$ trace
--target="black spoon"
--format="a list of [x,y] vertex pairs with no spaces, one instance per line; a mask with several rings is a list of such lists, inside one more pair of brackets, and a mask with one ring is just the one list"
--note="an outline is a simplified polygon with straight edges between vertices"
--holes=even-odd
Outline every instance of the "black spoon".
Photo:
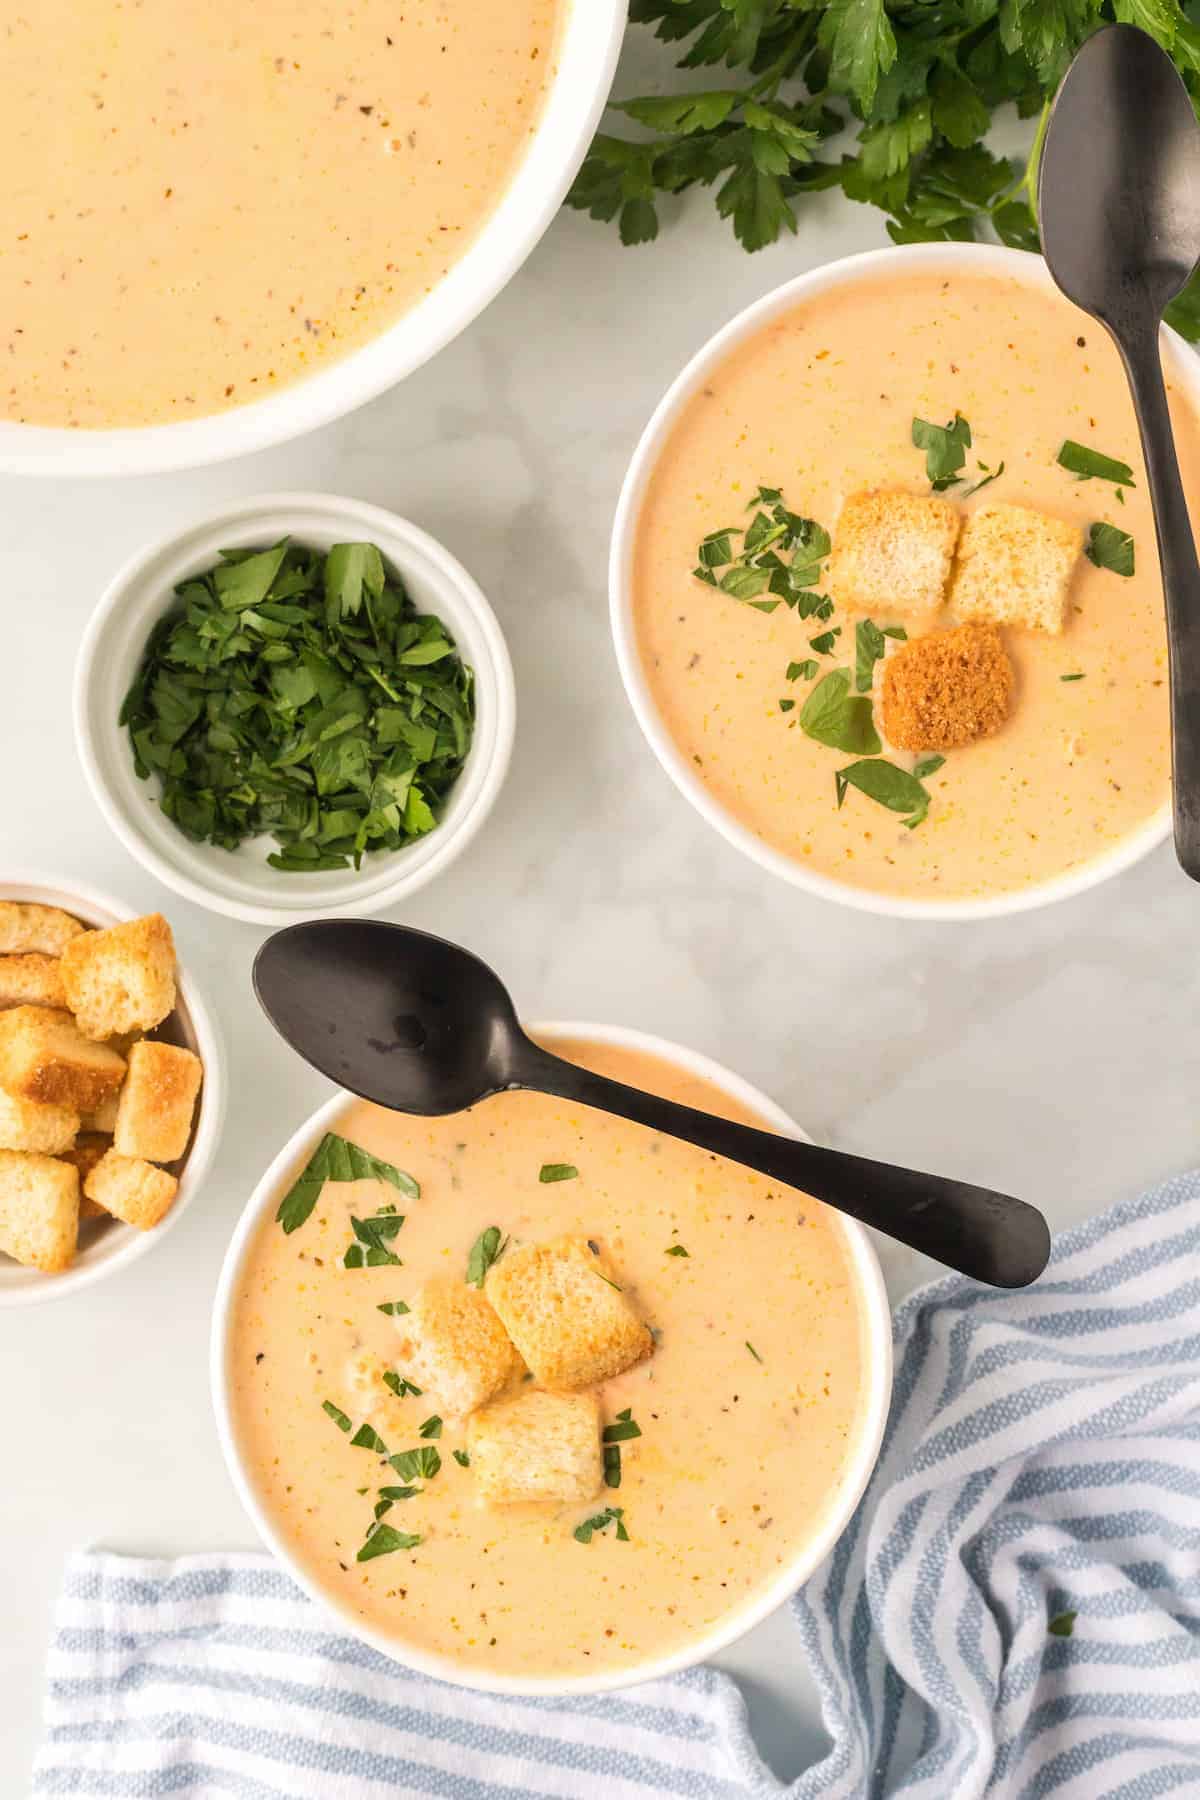
[[1159,334],[1164,309],[1185,284],[1200,255],[1200,129],[1186,88],[1170,58],[1150,37],[1130,25],[1110,25],[1087,40],[1072,63],[1054,101],[1042,149],[1039,177],[1039,213],[1043,252],[1055,280],[1067,297],[1105,326],[1121,353],[1133,395],[1154,514],[1167,614],[1172,711],[1174,836],[1178,861],[1191,879],[1200,880],[1200,570],[1174,444],[1160,357]]
[[330,920],[292,926],[269,938],[256,957],[253,975],[258,1000],[277,1030],[306,1060],[342,1086],[391,1110],[421,1115],[452,1114],[504,1089],[529,1088],[592,1106],[699,1146],[805,1192],[966,1274],[1000,1287],[1027,1286],[1046,1266],[1050,1242],[1046,1220],[1027,1203],[962,1182],[913,1172],[736,1124],[582,1070],[536,1045],[519,1026],[510,996],[494,972],[473,954],[434,936],[385,922]]

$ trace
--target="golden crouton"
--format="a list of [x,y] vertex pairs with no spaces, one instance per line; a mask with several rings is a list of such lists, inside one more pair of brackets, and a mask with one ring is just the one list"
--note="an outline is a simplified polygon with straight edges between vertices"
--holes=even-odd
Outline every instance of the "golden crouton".
[[398,1357],[401,1372],[430,1394],[447,1416],[464,1416],[494,1396],[512,1379],[519,1366],[513,1346],[485,1294],[455,1277],[435,1277],[419,1288],[408,1313],[399,1320],[402,1339]]
[[[61,1152],[61,1159],[71,1164],[77,1171],[81,1187],[92,1170],[111,1147],[111,1137],[99,1133],[83,1132],[76,1139],[73,1146]],[[96,1217],[108,1216],[106,1209],[97,1201],[85,1195],[80,1196],[80,1222]]]
[[0,1148],[56,1156],[66,1151],[73,1145],[80,1126],[79,1114],[69,1107],[24,1099],[0,1090]]
[[170,926],[160,914],[153,914],[75,939],[61,957],[67,1002],[84,1034],[101,1041],[133,1029],[150,1030],[162,1022],[175,1006],[175,950]]
[[185,1153],[190,1135],[193,1110],[202,1072],[200,1060],[189,1050],[157,1041],[139,1040],[129,1051],[127,1076],[120,1092],[114,1131],[114,1148],[124,1156],[159,1163],[173,1162]]
[[123,1156],[109,1148],[85,1177],[84,1190],[86,1197],[97,1201],[108,1213],[145,1231],[157,1224],[170,1208],[178,1187],[177,1179],[165,1171],[144,1161]]
[[59,958],[38,953],[0,956],[0,1009],[30,1003],[65,1009],[66,1003]]
[[488,1273],[486,1292],[506,1331],[537,1380],[548,1387],[569,1390],[579,1389],[610,1378],[649,1355],[654,1345],[650,1331],[633,1311],[608,1266],[584,1237],[565,1236],[544,1244],[531,1244],[508,1252]]
[[996,732],[1009,716],[1014,692],[1014,672],[997,628],[991,624],[971,623],[911,640],[890,657],[884,668],[882,695],[883,734],[894,747],[913,751],[950,750]]
[[915,496],[907,493],[864,491],[846,499],[834,531],[828,571],[830,588],[838,605],[848,610],[878,613],[883,623],[890,617],[928,614],[943,605],[961,520],[955,507],[939,496]]
[[71,1108],[83,1115],[92,1111],[119,1088],[125,1073],[125,1062],[116,1052],[81,1035],[68,1012],[26,1005],[0,1012],[0,1086],[14,1096]]
[[527,1501],[583,1502],[597,1493],[602,1477],[600,1404],[593,1394],[562,1394],[529,1389],[512,1398],[500,1400],[474,1413],[467,1423],[467,1444],[470,1466],[479,1497],[492,1505]]
[[0,901],[0,954],[22,955],[32,953],[58,957],[69,943],[87,930],[79,921],[59,909],[35,903]]
[[50,1273],[68,1268],[76,1251],[79,1216],[79,1176],[71,1164],[47,1156],[0,1149],[0,1250],[16,1260]]
[[119,1106],[120,1089],[109,1095],[96,1107],[81,1118],[81,1131],[100,1134],[110,1138],[114,1134]]
[[1028,508],[1000,503],[982,507],[968,519],[961,539],[949,601],[958,619],[985,619],[996,624],[1020,625],[1058,635],[1063,630],[1070,577],[1084,545],[1081,528]]

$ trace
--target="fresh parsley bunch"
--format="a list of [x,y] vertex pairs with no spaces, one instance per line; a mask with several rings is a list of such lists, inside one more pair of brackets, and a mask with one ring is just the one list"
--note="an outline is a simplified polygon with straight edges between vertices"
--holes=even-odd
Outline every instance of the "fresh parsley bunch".
[[161,809],[188,837],[232,849],[247,838],[269,833],[281,847],[266,859],[280,870],[309,871],[358,866],[365,851],[394,850],[435,828],[439,806],[463,767],[473,731],[473,680],[440,619],[417,612],[401,582],[372,544],[336,544],[327,554],[284,541],[267,550],[224,552],[220,564],[178,586],[175,605],[152,632],[119,720],[129,730],[138,776],[159,778]]
[[[992,232],[1010,246],[1037,250],[1036,166],[1048,105],[1076,48],[1099,24],[1114,19],[1140,26],[1171,54],[1194,96],[1200,95],[1200,28],[1178,0],[631,0],[630,20],[652,26],[660,40],[685,46],[679,67],[729,69],[732,79],[709,89],[612,103],[644,129],[637,139],[598,134],[569,197],[572,205],[601,220],[617,220],[624,244],[642,243],[658,235],[657,194],[679,194],[695,185],[716,188],[716,208],[751,252],[796,229],[805,194],[839,186],[848,198],[883,208],[893,241],[968,240]],[[984,141],[998,109],[1010,105],[1039,123],[1027,166],[992,154]],[[1167,316],[1186,337],[1200,338],[1200,284],[1193,282]],[[856,132],[853,153],[836,158],[821,149],[848,125]]]

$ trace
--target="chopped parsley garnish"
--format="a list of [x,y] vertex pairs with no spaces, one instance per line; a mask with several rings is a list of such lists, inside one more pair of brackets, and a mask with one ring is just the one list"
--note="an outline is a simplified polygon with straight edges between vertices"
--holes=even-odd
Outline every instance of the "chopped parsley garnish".
[[452,1453],[455,1461],[461,1466],[465,1468],[470,1466],[470,1458],[468,1452],[461,1449],[455,1449]]
[[856,661],[855,674],[855,686],[858,693],[863,694],[870,692],[874,682],[875,664],[885,655],[886,641],[883,633],[873,620],[867,618],[857,622],[855,629]]
[[437,1415],[432,1415],[419,1426],[419,1436],[424,1439],[435,1440],[441,1437],[443,1425],[441,1417]]
[[788,713],[794,710],[795,704],[794,698],[779,698],[778,705],[781,713]]
[[623,1507],[606,1507],[603,1511],[596,1513],[576,1527],[573,1534],[575,1540],[585,1545],[590,1543],[594,1533],[606,1531],[611,1524],[616,1526],[615,1534],[618,1541],[629,1542],[629,1535],[623,1520]]
[[966,459],[966,450],[971,447],[972,439],[969,423],[958,413],[945,427],[914,417],[912,421],[911,434],[913,446],[926,452],[926,472],[934,491],[941,491],[960,482]]
[[397,1486],[390,1485],[379,1488],[378,1492],[381,1498],[391,1503],[397,1503],[402,1502],[422,1492],[420,1488],[411,1485]]
[[913,829],[924,820],[928,813],[930,797],[917,775],[904,770],[882,758],[859,761],[835,772],[835,789],[838,809],[842,807],[848,787],[852,786],[891,811],[911,815],[902,822]]
[[441,1458],[437,1449],[431,1445],[391,1454],[388,1458],[388,1463],[402,1481],[407,1482],[417,1479],[433,1479],[441,1470]]
[[336,1134],[329,1133],[324,1136],[305,1168],[280,1203],[275,1217],[288,1235],[306,1222],[326,1181],[344,1183],[364,1179],[377,1179],[388,1183],[411,1199],[419,1198],[420,1186],[410,1175]]
[[616,1444],[642,1436],[641,1429],[633,1419],[631,1407],[618,1412],[615,1421],[604,1427],[601,1441],[605,1444]]
[[348,1415],[329,1400],[325,1400],[322,1404],[324,1410],[334,1421],[343,1432],[350,1433],[353,1428],[353,1421]]
[[[765,612],[773,612],[781,600],[803,617],[828,618],[833,608],[830,598],[811,591],[821,578],[822,566],[832,547],[828,533],[818,523],[791,512],[784,504],[781,489],[760,487],[749,507],[755,512],[749,527],[723,527],[709,534],[699,546],[693,576],[735,599]],[[733,549],[736,539],[742,540],[740,550]]]
[[404,1215],[400,1215],[393,1205],[381,1207],[378,1214],[364,1220],[351,1216],[351,1223],[355,1240],[347,1249],[342,1259],[343,1267],[349,1269],[384,1266],[400,1266],[401,1260],[389,1247],[404,1223]]
[[810,680],[814,678],[818,672],[819,665],[816,660],[810,658],[799,662],[795,661],[791,662],[787,665],[786,678],[789,682],[799,679]]
[[981,473],[981,478],[977,480],[970,486],[964,489],[961,498],[965,499],[979,492],[992,482],[1000,478],[1005,472],[1005,460],[1002,461],[993,469],[982,462],[977,463]]
[[1061,447],[1057,459],[1058,464],[1084,481],[1095,478],[1105,480],[1121,487],[1132,487],[1135,483],[1132,468],[1126,463],[1089,448],[1073,440],[1065,440]]
[[222,551],[222,562],[178,584],[175,604],[151,632],[118,719],[129,734],[137,776],[158,778],[160,809],[186,837],[228,849],[267,833],[279,846],[266,860],[280,871],[308,871],[359,866],[364,852],[397,850],[436,828],[437,812],[464,766],[474,726],[473,678],[440,619],[416,610],[399,575],[388,569],[374,544],[341,544],[324,551],[282,541],[266,551]]
[[410,1550],[422,1543],[421,1535],[401,1532],[377,1520],[368,1530],[365,1540],[356,1557],[356,1561],[362,1563],[399,1550]]
[[380,1303],[376,1309],[387,1315],[396,1316],[407,1314],[410,1310],[408,1304],[403,1301]]
[[382,1381],[393,1393],[396,1397],[401,1398],[408,1396],[420,1397],[423,1390],[409,1379],[400,1375],[397,1371],[389,1369],[383,1372]]
[[1057,1615],[1048,1622],[1047,1630],[1050,1635],[1063,1638],[1070,1638],[1073,1634],[1074,1627],[1078,1614],[1076,1610],[1068,1610]]
[[1091,526],[1085,553],[1095,566],[1108,570],[1123,577],[1132,577],[1135,571],[1134,543],[1131,535],[1108,523],[1098,522]]
[[579,1172],[576,1166],[566,1163],[546,1163],[541,1166],[539,1173],[539,1182],[545,1184],[555,1183],[578,1178]]
[[1085,679],[1085,672],[1076,672],[1066,673],[1060,676],[1060,682],[1076,682]]
[[503,1253],[508,1241],[497,1226],[488,1226],[476,1239],[469,1252],[466,1277],[467,1284],[482,1289],[488,1271]]
[[385,1458],[388,1454],[388,1447],[375,1429],[369,1423],[363,1422],[351,1439],[351,1446],[365,1448]]
[[870,698],[850,695],[850,676],[847,670],[837,669],[824,676],[811,691],[800,714],[800,724],[806,734],[829,747],[851,753],[870,756],[880,752],[882,745],[874,726]]
[[745,1346],[755,1360],[761,1364],[764,1359],[753,1345],[746,1339]]
[[832,654],[837,639],[841,634],[841,627],[837,627],[819,634],[809,639],[809,645],[820,657]]
[[689,1253],[685,1247],[681,1244],[673,1244],[666,1249],[665,1254],[670,1256],[679,1257],[689,1257]]
[[919,781],[935,773],[944,766],[946,760],[943,755],[936,753],[918,758],[914,766],[913,774]]

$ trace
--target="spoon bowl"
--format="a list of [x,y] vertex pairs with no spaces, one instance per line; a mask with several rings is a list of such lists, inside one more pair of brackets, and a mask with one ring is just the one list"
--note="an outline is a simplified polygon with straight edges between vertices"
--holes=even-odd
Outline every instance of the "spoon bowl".
[[493,971],[468,951],[422,932],[385,922],[333,920],[292,926],[266,941],[253,966],[256,995],[277,1030],[305,1059],[350,1091],[393,1110],[426,1116],[460,1111],[504,1089],[524,1087],[599,1108],[760,1171],[983,1281],[1004,1287],[1025,1286],[1040,1274],[1049,1256],[1049,1232],[1042,1214],[1020,1200],[969,1183],[913,1171],[804,1143],[690,1108],[580,1068],[535,1044],[522,1030],[509,994]]

